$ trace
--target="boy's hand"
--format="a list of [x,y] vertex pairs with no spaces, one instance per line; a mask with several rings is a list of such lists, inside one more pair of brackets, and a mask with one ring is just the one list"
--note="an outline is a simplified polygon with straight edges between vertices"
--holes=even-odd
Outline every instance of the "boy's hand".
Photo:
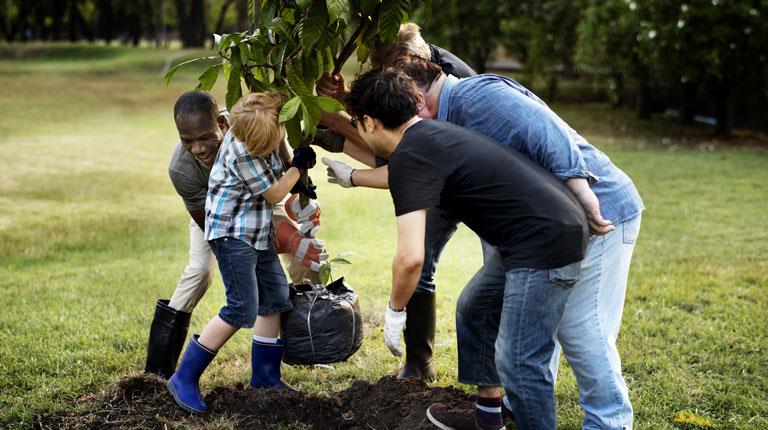
[[302,234],[307,235],[311,238],[315,238],[320,226],[320,217],[321,211],[319,203],[315,200],[309,200],[307,207],[301,208],[299,195],[292,195],[285,203],[286,212],[289,218],[297,223]]
[[309,180],[309,184],[305,184],[299,180],[295,184],[290,191],[291,194],[303,194],[311,199],[317,199],[317,195],[315,191],[317,187],[311,183],[311,180]]
[[292,166],[301,169],[305,170],[310,169],[315,165],[316,161],[316,155],[313,149],[309,147],[301,147],[295,149],[293,153],[293,158],[291,162]]
[[324,252],[324,241],[317,239],[305,238],[290,222],[283,220],[276,226],[275,231],[274,245],[277,253],[287,253],[291,255],[304,266],[315,272],[319,271],[320,266],[323,261],[327,260],[328,254]]

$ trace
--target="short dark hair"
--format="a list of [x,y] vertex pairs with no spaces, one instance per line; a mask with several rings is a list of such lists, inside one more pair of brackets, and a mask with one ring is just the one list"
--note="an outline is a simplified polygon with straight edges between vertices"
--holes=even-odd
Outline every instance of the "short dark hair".
[[188,116],[203,116],[215,121],[218,116],[218,107],[216,101],[209,93],[201,91],[190,91],[181,95],[177,100],[174,107],[174,118],[178,118]]
[[438,65],[427,60],[417,57],[402,57],[393,66],[397,68],[413,79],[417,86],[424,88],[429,88],[434,81],[438,79],[443,72],[442,68]]
[[394,129],[401,125],[418,113],[418,91],[412,79],[395,68],[381,68],[369,71],[359,77],[353,82],[349,93],[345,100],[348,112],[355,116],[361,117],[367,115],[381,121],[385,128]]

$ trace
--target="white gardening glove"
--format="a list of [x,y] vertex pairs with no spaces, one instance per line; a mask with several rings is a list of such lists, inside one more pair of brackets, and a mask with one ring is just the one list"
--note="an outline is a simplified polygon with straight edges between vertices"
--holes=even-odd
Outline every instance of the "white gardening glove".
[[355,170],[350,166],[340,161],[335,160],[324,157],[321,160],[327,167],[328,182],[339,184],[341,187],[346,188],[353,187],[352,178],[352,172]]
[[319,203],[315,199],[310,199],[306,207],[301,208],[300,199],[298,193],[290,196],[285,204],[286,212],[287,216],[298,224],[301,233],[311,238],[315,238],[320,227],[320,216],[321,212]]
[[394,356],[401,357],[403,353],[401,343],[401,337],[406,325],[406,310],[399,311],[394,311],[388,303],[385,316],[384,331],[384,337],[385,343]]

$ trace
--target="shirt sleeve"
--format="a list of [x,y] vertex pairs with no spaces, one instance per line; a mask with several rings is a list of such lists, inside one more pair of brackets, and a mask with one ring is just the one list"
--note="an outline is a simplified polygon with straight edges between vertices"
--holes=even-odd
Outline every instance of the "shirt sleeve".
[[582,153],[569,126],[552,111],[544,102],[514,81],[497,78],[479,80],[471,86],[466,86],[457,99],[460,105],[454,114],[449,114],[449,121],[485,134],[524,154],[563,181],[572,178],[594,179],[593,175],[589,172]]
[[177,193],[182,199],[186,209],[190,212],[197,211],[205,208],[205,204],[207,193],[207,188],[201,187],[199,183],[193,180],[183,173],[179,171],[169,169],[169,176],[174,187]]
[[275,183],[277,179],[269,164],[268,160],[256,157],[252,157],[247,153],[242,153],[237,155],[232,165],[232,169],[235,175],[244,183],[246,188],[249,190],[253,197],[260,195],[271,187]]
[[441,195],[446,181],[447,175],[436,158],[425,157],[410,153],[404,153],[390,159],[389,170],[389,187],[397,216],[418,210],[439,206]]

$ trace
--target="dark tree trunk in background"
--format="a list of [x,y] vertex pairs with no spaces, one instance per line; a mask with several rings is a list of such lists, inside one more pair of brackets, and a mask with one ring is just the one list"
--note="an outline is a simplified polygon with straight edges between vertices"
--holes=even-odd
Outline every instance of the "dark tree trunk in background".
[[558,88],[558,82],[559,84],[557,72],[553,70],[549,75],[547,79],[547,103],[554,103],[555,101]]
[[[250,29],[250,24],[248,18],[248,2],[243,0],[239,0],[234,4],[236,5],[237,17],[236,31],[239,32],[245,31]],[[255,1],[255,7],[260,8],[260,2]]]
[[97,19],[98,37],[104,40],[109,45],[114,38],[113,29],[113,9],[112,0],[98,0],[97,5],[98,17]]
[[487,62],[491,54],[491,50],[490,46],[485,48],[475,50],[472,56],[472,62],[473,67],[478,74],[486,73],[487,69]]
[[613,93],[610,97],[611,101],[611,107],[615,108],[619,108],[623,106],[626,98],[626,89],[625,84],[624,77],[622,73],[613,73],[611,76],[611,80],[614,86]]
[[205,0],[176,0],[180,37],[184,47],[203,47],[206,32],[205,27]]
[[[214,33],[219,34],[223,34],[223,26],[225,17],[229,8],[235,0],[227,0],[222,3],[216,23]],[[235,31],[245,31],[240,29],[235,29]],[[244,2],[241,1],[241,3],[246,3]]]
[[651,111],[650,98],[651,93],[650,88],[646,80],[644,79],[640,81],[638,89],[637,106],[636,105],[637,113],[638,117],[642,119],[650,119],[651,115]]
[[716,132],[717,136],[727,139],[731,137],[733,114],[733,104],[730,83],[725,79],[713,83],[712,88],[712,95],[715,106],[715,112],[717,121]]
[[3,30],[6,41],[11,42],[13,39],[13,32],[11,14],[11,0],[6,0],[3,2],[4,14]]
[[139,0],[134,0],[134,3],[131,9],[129,20],[129,30],[131,42],[132,46],[138,47],[140,43],[142,35],[142,17],[144,8],[142,6],[138,1]]
[[53,11],[51,15],[52,19],[52,40],[64,40],[64,18],[66,11],[67,3],[61,0],[54,2]]
[[48,27],[46,24],[46,8],[43,0],[34,0],[35,12],[34,11],[35,18],[35,32],[34,37],[38,40],[48,40],[49,36],[50,36]]
[[680,118],[683,123],[693,123],[697,110],[698,83],[689,81],[682,84],[682,97]]
[[[16,28],[11,27],[10,34],[5,37],[10,41],[14,39],[15,35],[20,35],[20,40],[27,41],[29,37],[28,17],[31,12],[32,6],[32,2],[23,2],[19,8]],[[7,10],[8,16],[10,19],[10,2],[8,2],[8,8]]]
[[164,15],[164,7],[165,3],[164,0],[156,0],[155,4],[156,4],[153,15],[153,21],[154,33],[155,47],[158,48],[163,47],[165,42],[166,37],[166,33]]

